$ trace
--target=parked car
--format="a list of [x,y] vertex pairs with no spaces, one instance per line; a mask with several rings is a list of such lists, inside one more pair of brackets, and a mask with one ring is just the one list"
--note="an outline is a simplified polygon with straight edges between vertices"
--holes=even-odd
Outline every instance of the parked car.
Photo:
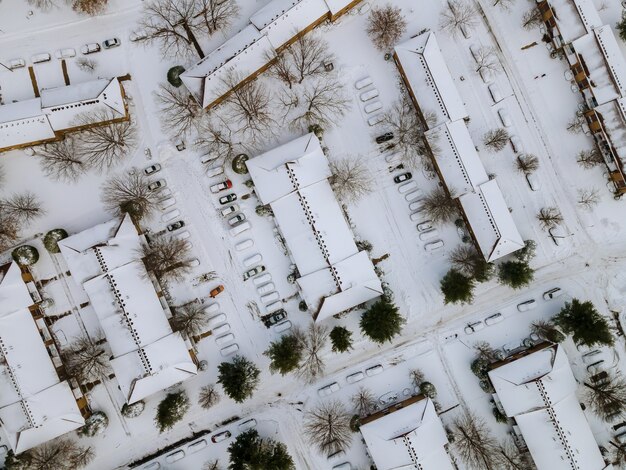
[[376,142],[377,144],[381,144],[388,141],[393,139],[395,137],[394,136],[393,132],[387,132],[377,137],[376,138]]
[[510,138],[510,141],[514,152],[517,153],[523,153],[524,149],[524,147],[520,138],[516,135],[512,135]]
[[213,193],[217,193],[224,190],[232,188],[232,183],[229,179],[224,181],[210,186],[210,191]]
[[355,373],[351,374],[346,377],[346,382],[350,384],[352,384],[362,380],[366,377],[365,376],[363,372],[360,371]]
[[202,164],[205,164],[217,159],[217,156],[209,153],[202,156],[201,156],[200,160]]
[[231,355],[235,353],[239,350],[239,346],[235,343],[225,347],[220,350],[220,354],[224,357],[230,356]]
[[162,212],[175,204],[176,204],[176,199],[173,197],[169,197],[159,202],[159,208]]
[[49,53],[39,53],[41,54],[36,54],[31,57],[31,61],[35,64],[38,63],[47,62],[51,60],[51,57]]
[[152,191],[154,191],[160,188],[162,188],[166,186],[166,181],[162,179],[153,182],[148,185],[148,189]]
[[167,225],[166,229],[171,232],[179,229],[185,226],[185,222],[182,220],[180,220],[171,224]]
[[205,308],[204,307],[204,312],[210,315],[210,314],[214,314],[219,312],[220,308],[220,306],[218,302],[213,302]]
[[277,291],[273,291],[268,294],[264,295],[261,297],[261,301],[264,305],[267,304],[271,304],[279,300],[280,300],[280,296]]
[[218,285],[218,286],[211,290],[209,294],[210,297],[213,298],[217,297],[218,295],[224,291],[224,286],[222,285]]
[[272,280],[271,274],[267,273],[266,273],[252,279],[253,284],[258,287]]
[[249,230],[251,226],[249,222],[245,221],[245,222],[240,223],[234,227],[229,230],[230,235],[234,237],[242,233],[247,230]]
[[[265,306],[265,308],[268,314],[274,314],[277,312],[283,312],[286,316],[286,312],[284,312],[282,300],[277,301]],[[282,318],[279,320],[278,321],[282,320]]]
[[237,200],[237,195],[233,193],[226,195],[219,198],[219,200],[218,200],[221,205],[227,204],[236,200]]
[[469,323],[464,329],[465,333],[469,335],[481,330],[485,327],[484,323],[481,321],[476,321],[478,322]]
[[498,103],[499,102],[503,99],[502,95],[498,86],[494,83],[489,85],[488,88],[490,95],[491,96],[494,103]]
[[200,265],[200,262],[196,257],[189,262],[189,266],[194,267],[196,267]]
[[365,370],[365,374],[369,377],[371,377],[379,374],[383,372],[384,371],[384,367],[379,364],[374,366],[370,367]]
[[269,282],[257,288],[257,291],[259,295],[265,295],[275,290],[275,286],[273,282]]
[[165,459],[167,463],[171,464],[183,459],[185,457],[185,453],[182,449],[177,451],[171,453],[171,454],[167,455]]
[[225,208],[220,211],[222,215],[224,217],[229,215],[239,210],[239,206],[236,204],[235,204]]
[[498,115],[502,124],[506,127],[508,127],[512,126],[512,122],[508,111],[506,108],[500,108],[498,111]]
[[102,44],[105,49],[108,49],[120,46],[121,42],[118,38],[112,38],[104,41]]
[[358,91],[372,84],[373,83],[372,78],[368,76],[355,82],[355,87]]
[[225,323],[221,325],[214,328],[212,328],[212,334],[216,336],[221,335],[222,335],[229,332],[230,330],[230,325],[229,323]]
[[245,281],[265,271],[265,269],[266,269],[264,265],[259,265],[244,272],[243,275],[243,280]]
[[526,301],[519,304],[517,306],[518,311],[522,312],[527,311],[533,309],[537,306],[537,302],[533,299]]
[[432,252],[440,249],[444,247],[444,242],[441,240],[437,240],[432,242],[425,244],[424,249],[429,252]]
[[247,268],[257,265],[261,263],[263,259],[262,255],[260,253],[256,253],[256,254],[250,256],[243,260],[243,265]]
[[286,312],[282,309],[275,312],[265,320],[265,323],[267,327],[277,324],[286,318]]
[[500,322],[504,320],[504,317],[501,313],[497,313],[490,316],[485,319],[485,323],[487,326],[491,326]]
[[418,232],[423,232],[431,230],[433,227],[432,221],[428,220],[418,224],[417,227]]
[[384,113],[380,113],[373,116],[368,119],[368,125],[372,127],[377,125],[384,121],[385,117]]
[[360,98],[362,102],[365,102],[370,100],[379,96],[379,92],[376,88],[369,90],[362,93],[361,92]]
[[150,175],[155,173],[161,170],[161,165],[157,163],[152,165],[151,165],[144,169],[144,173],[147,175]]
[[235,248],[237,251],[241,251],[245,250],[254,246],[254,240],[250,239],[249,239],[236,243]]
[[406,172],[406,173],[401,174],[394,177],[394,179],[393,179],[395,183],[399,183],[410,180],[412,178],[412,174],[410,172]]
[[9,60],[9,68],[13,70],[14,69],[25,67],[26,63],[24,59],[18,58],[14,59]]
[[243,213],[239,213],[228,219],[228,224],[232,227],[233,227],[246,220],[246,216]]
[[179,209],[175,209],[171,211],[170,211],[162,216],[161,218],[162,222],[168,222],[174,219],[179,216],[181,214]]
[[538,191],[541,187],[539,179],[538,179],[534,173],[526,173],[525,177],[528,185],[532,191]]
[[85,55],[98,52],[102,49],[98,43],[89,43],[84,45],[80,48],[81,53]]
[[216,434],[211,437],[211,441],[214,443],[217,443],[225,440],[231,437],[231,435],[230,431],[223,431],[223,432]]
[[366,114],[370,114],[381,109],[383,106],[381,102],[382,101],[377,100],[367,105],[363,108]]
[[563,295],[564,291],[560,288],[554,288],[545,292],[543,295],[544,300],[548,301],[559,297]]
[[217,166],[219,167],[212,168],[208,170],[207,170],[206,174],[208,178],[214,177],[220,175],[224,173],[224,166]]
[[256,420],[252,418],[242,422],[238,426],[240,432],[244,432],[251,429],[255,428],[257,426],[257,422]]
[[319,389],[318,391],[318,395],[322,397],[330,395],[335,392],[341,389],[337,382],[333,382],[332,384],[326,386]]
[[76,53],[75,49],[71,48],[66,48],[64,49],[60,49],[55,52],[55,57],[60,60],[61,59],[65,59],[75,57]]
[[435,229],[431,229],[421,232],[419,235],[420,240],[423,241],[428,241],[433,239],[438,236],[438,231]]
[[337,465],[333,466],[332,469],[333,470],[352,470],[352,467],[350,463],[348,462],[344,462],[344,463]]

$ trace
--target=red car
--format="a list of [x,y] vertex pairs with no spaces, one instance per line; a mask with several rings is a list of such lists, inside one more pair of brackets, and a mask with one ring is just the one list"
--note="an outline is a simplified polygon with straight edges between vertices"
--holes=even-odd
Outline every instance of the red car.
[[213,193],[217,193],[224,190],[232,188],[232,183],[229,179],[224,181],[216,184],[210,187],[210,191]]
[[210,295],[211,298],[214,298],[222,292],[224,291],[224,286],[222,285],[218,285],[217,287],[211,290],[209,295]]

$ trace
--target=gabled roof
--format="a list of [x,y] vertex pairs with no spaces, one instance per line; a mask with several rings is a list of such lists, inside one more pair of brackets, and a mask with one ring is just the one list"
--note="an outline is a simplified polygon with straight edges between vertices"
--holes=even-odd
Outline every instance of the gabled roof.
[[601,26],[602,22],[595,6],[591,0],[547,0],[554,11],[559,31],[563,39],[566,44],[592,31],[592,29]]
[[17,263],[13,262],[0,267],[0,317],[29,307],[34,304],[33,300],[30,295],[27,287],[22,278],[21,269]]
[[431,32],[425,32],[395,47],[395,54],[403,72],[411,92],[418,102],[422,112],[434,112],[436,118],[435,127],[449,121],[454,121],[465,118],[468,114],[438,45],[435,34]]

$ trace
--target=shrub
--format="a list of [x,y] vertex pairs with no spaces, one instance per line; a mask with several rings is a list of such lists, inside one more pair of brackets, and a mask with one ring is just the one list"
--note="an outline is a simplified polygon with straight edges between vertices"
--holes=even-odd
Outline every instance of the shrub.
[[473,291],[475,283],[474,280],[464,275],[460,272],[453,268],[449,270],[440,282],[441,290],[444,296],[444,301],[446,304],[451,303],[471,303],[473,300]]
[[405,321],[395,305],[384,300],[380,300],[375,303],[361,316],[360,325],[361,331],[371,339],[378,343],[383,343],[386,341],[391,341],[393,337],[399,334]]
[[246,162],[250,157],[246,154],[241,153],[235,156],[232,161],[232,168],[235,173],[240,174],[246,174],[249,172],[247,168]]
[[48,252],[55,254],[60,252],[60,250],[57,243],[63,239],[68,237],[68,233],[64,229],[58,228],[49,231],[44,237],[43,243]]
[[180,66],[175,66],[170,68],[167,73],[167,81],[173,86],[179,88],[183,83],[180,76],[185,70],[184,66]]
[[22,245],[13,250],[12,257],[16,263],[22,266],[30,266],[36,263],[39,259],[39,255],[38,251],[35,247],[28,245]]
[[518,261],[508,261],[501,264],[498,269],[498,277],[500,282],[513,288],[518,289],[530,283],[534,277],[534,271],[526,262]]
[[90,417],[85,420],[85,425],[79,428],[77,432],[79,436],[86,437],[93,437],[97,435],[102,433],[108,426],[108,417],[104,412],[100,411],[95,411]]
[[259,382],[260,371],[254,363],[241,356],[234,356],[232,363],[226,362],[221,363],[218,367],[219,374],[218,381],[222,386],[226,394],[235,401],[240,403],[251,397]]
[[131,404],[124,404],[121,409],[121,413],[124,417],[129,418],[133,418],[137,417],[141,415],[145,408],[145,401],[141,400]]
[[271,359],[270,366],[270,372],[279,372],[282,376],[297,368],[302,358],[302,345],[298,338],[295,334],[283,335],[278,341],[271,342],[269,348],[263,353]]
[[610,331],[608,322],[596,309],[592,303],[588,301],[582,302],[575,298],[570,302],[566,302],[561,310],[553,319],[554,323],[560,327],[566,334],[572,334],[575,343],[585,345],[590,347],[596,345],[612,345],[614,341]]
[[420,385],[420,393],[427,397],[431,399],[435,399],[437,395],[437,391],[435,386],[430,382],[422,382]]
[[333,352],[345,352],[352,348],[352,332],[346,328],[341,326],[336,326],[330,331],[330,336],[332,347]]
[[155,419],[161,433],[171,428],[184,417],[190,406],[189,399],[184,391],[177,392],[168,394],[158,405],[157,412]]

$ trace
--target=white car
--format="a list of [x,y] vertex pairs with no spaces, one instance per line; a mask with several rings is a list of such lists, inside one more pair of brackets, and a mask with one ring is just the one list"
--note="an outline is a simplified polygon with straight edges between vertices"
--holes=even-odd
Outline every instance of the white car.
[[374,88],[374,89],[366,91],[362,93],[361,92],[360,99],[363,103],[379,96],[379,92],[378,90]]
[[232,227],[236,226],[246,220],[246,216],[242,213],[238,213],[228,219],[228,224]]
[[225,323],[227,318],[225,314],[221,313],[212,317],[208,320],[207,326],[211,329],[215,328],[216,326],[220,324]]
[[478,321],[476,322],[470,323],[464,328],[465,334],[469,335],[481,330],[485,327],[485,325],[482,321]]
[[212,168],[208,170],[207,170],[206,174],[208,178],[213,177],[220,175],[224,173],[224,168],[223,166],[219,166],[219,167]]
[[558,288],[554,288],[545,292],[543,295],[544,300],[548,301],[559,297],[563,295],[564,293],[563,289]]
[[[431,230],[426,230],[421,232],[419,235],[420,240],[423,241],[428,241],[433,239],[438,236],[438,231],[435,229],[429,229]],[[418,225],[418,229],[419,231],[419,227]]]
[[523,153],[524,149],[524,147],[520,138],[516,135],[512,135],[510,138],[510,142],[515,153]]
[[235,353],[239,350],[239,346],[235,343],[228,346],[220,350],[220,354],[224,357],[230,356],[231,355]]
[[488,88],[490,95],[491,96],[494,103],[498,103],[499,102],[503,99],[502,95],[498,87],[495,83],[489,85]]
[[25,67],[26,63],[24,59],[18,58],[14,59],[9,60],[9,68],[13,70],[14,69],[21,68]]
[[231,342],[235,339],[234,335],[231,333],[227,333],[227,334],[217,337],[215,341],[217,345],[221,346]]
[[372,78],[368,76],[364,78],[359,80],[355,83],[355,87],[358,91],[372,84],[373,83]]
[[81,53],[85,55],[98,52],[101,50],[101,46],[97,43],[90,43],[83,45],[80,49]]
[[430,231],[432,228],[433,230],[433,225],[431,221],[429,220],[418,224],[417,227],[418,232],[423,232]]
[[271,274],[267,273],[258,276],[254,278],[253,279],[253,284],[258,287],[272,280]]
[[239,210],[239,208],[238,204],[234,204],[225,208],[220,211],[222,215],[224,217],[229,215]]
[[530,310],[536,308],[537,304],[537,302],[533,299],[526,301],[519,304],[517,306],[518,311],[522,312]]
[[532,191],[537,191],[541,189],[541,185],[539,180],[534,173],[526,173],[525,177],[528,185]]
[[34,64],[38,63],[47,62],[51,60],[51,57],[49,53],[39,53],[41,54],[32,55],[31,60]]
[[251,227],[250,223],[246,221],[234,227],[229,230],[229,234],[234,237],[250,229]]
[[224,323],[219,326],[212,328],[212,331],[213,335],[221,335],[229,332],[230,330],[230,324],[228,323]]
[[355,373],[351,374],[346,377],[346,382],[350,384],[352,384],[362,380],[366,377],[365,376],[363,372],[360,371]]
[[240,432],[244,432],[254,428],[257,426],[257,421],[254,419],[249,419],[245,421],[241,423],[240,423],[238,427]]
[[440,249],[444,247],[444,242],[441,240],[437,240],[432,242],[425,244],[424,249],[429,252],[432,252]]
[[64,49],[60,49],[55,52],[55,57],[60,60],[61,59],[65,59],[75,57],[76,53],[75,49],[71,48],[66,48]]
[[485,323],[487,326],[491,326],[500,322],[504,320],[504,317],[501,313],[497,313],[490,316],[485,319]]
[[318,390],[318,395],[321,397],[327,396],[341,389],[337,382],[335,382],[322,388]]
[[379,364],[378,365],[370,367],[365,370],[366,375],[369,377],[377,375],[383,372],[384,370],[383,366]]
[[166,181],[162,179],[153,182],[148,185],[148,189],[151,191],[155,191],[166,186]]
[[503,126],[507,127],[511,127],[512,126],[512,122],[509,114],[507,109],[505,108],[500,108],[498,111],[498,115]]

